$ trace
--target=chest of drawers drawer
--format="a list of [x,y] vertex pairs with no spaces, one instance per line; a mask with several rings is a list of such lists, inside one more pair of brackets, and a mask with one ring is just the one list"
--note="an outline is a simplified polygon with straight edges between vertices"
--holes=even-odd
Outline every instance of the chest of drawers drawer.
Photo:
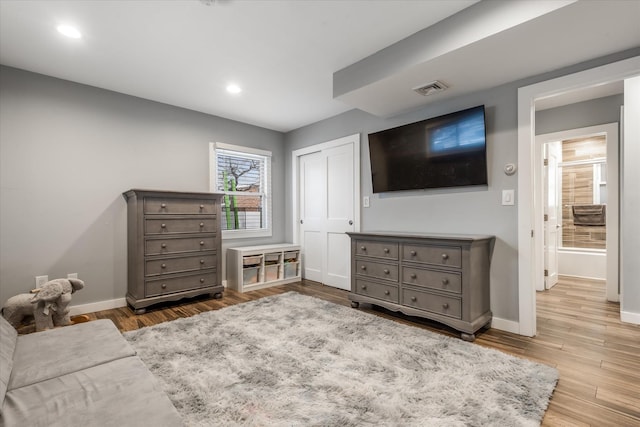
[[418,309],[456,318],[461,318],[461,298],[445,296],[415,289],[403,288],[401,304]]
[[404,261],[416,262],[434,265],[449,266],[459,268],[462,266],[462,252],[460,247],[434,246],[404,244],[402,252],[402,257]]
[[216,273],[208,273],[206,274],[199,274],[180,277],[176,277],[159,280],[149,280],[145,282],[145,293],[147,297],[152,297],[160,295],[168,294],[206,287],[216,285]]
[[362,260],[356,260],[356,274],[359,276],[381,279],[396,282],[398,282],[398,265],[380,263]]
[[193,218],[186,217],[182,218],[145,218],[145,235],[160,235],[202,233],[211,233],[216,231],[216,227],[217,221],[215,217],[205,217]]
[[216,268],[216,254],[209,254],[207,255],[203,255],[180,257],[164,259],[151,259],[145,261],[145,270],[146,276],[150,276],[193,271]]
[[411,285],[452,292],[461,293],[462,285],[462,279],[460,273],[423,269],[404,266],[402,269],[402,283]]
[[202,236],[204,237],[181,238],[147,239],[145,242],[145,255],[156,255],[175,254],[191,252],[211,251],[216,249],[216,240],[214,236]]
[[393,242],[385,243],[362,240],[357,240],[355,243],[355,254],[358,256],[363,256],[394,260],[398,260],[398,244]]
[[356,292],[359,294],[371,297],[396,303],[399,301],[398,295],[399,295],[398,285],[378,283],[364,280],[356,280]]
[[209,200],[164,198],[150,197],[144,197],[144,214],[211,214],[215,214],[215,201]]

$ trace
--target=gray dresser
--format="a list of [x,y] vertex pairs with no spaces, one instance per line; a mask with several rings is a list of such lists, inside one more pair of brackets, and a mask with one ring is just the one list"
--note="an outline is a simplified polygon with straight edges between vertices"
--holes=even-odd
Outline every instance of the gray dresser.
[[134,310],[136,314],[143,314],[150,305],[208,293],[215,298],[221,298],[223,290],[221,278],[221,241],[220,224],[222,195],[215,193],[176,192],[132,189],[123,194],[127,202],[128,240],[128,291],[126,297],[127,302]]
[[461,332],[463,340],[474,341],[476,331],[491,322],[489,273],[491,257],[495,236],[420,234],[386,233],[372,232],[368,233],[348,233],[351,238],[351,290],[349,297],[353,308],[357,308],[361,302],[373,304],[408,315],[431,319],[449,326]]

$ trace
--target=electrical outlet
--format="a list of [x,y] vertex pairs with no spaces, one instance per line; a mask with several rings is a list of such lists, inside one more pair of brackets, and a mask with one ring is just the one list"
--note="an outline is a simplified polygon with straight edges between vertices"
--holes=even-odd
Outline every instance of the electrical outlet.
[[68,279],[78,279],[78,273],[68,273],[67,276]]
[[44,275],[42,276],[35,276],[35,287],[38,288],[45,284],[45,283],[49,281],[48,276],[49,275]]

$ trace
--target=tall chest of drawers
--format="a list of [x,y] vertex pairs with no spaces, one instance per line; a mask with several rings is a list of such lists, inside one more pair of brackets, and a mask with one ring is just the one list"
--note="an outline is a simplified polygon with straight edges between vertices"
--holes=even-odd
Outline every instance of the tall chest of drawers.
[[349,298],[356,309],[361,302],[373,304],[409,315],[431,319],[449,326],[461,332],[463,340],[474,341],[476,331],[491,322],[489,267],[495,236],[420,234],[386,233],[349,233],[351,240],[351,290]]
[[216,193],[175,192],[133,189],[123,193],[127,203],[128,239],[128,291],[126,297],[127,302],[138,315],[144,313],[147,307],[154,304],[205,294],[209,294],[215,298],[221,298],[223,290],[221,275],[221,235],[219,227],[221,214],[221,195]]

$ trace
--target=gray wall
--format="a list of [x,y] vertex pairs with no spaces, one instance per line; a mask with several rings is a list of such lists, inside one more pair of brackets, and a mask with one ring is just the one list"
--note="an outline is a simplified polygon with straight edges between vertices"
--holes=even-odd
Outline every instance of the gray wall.
[[[75,272],[88,286],[74,296],[73,305],[122,298],[126,292],[126,205],[121,193],[131,188],[160,189],[184,191],[209,191],[209,142],[216,141],[264,149],[273,151],[273,189],[284,188],[283,135],[277,132],[229,120],[3,66],[0,72],[0,303],[16,293],[27,292],[34,287],[34,276],[47,274],[51,280]],[[273,238],[230,240],[224,246],[281,242],[284,235],[284,193],[274,190],[273,197]]]
[[560,107],[540,111],[536,112],[535,121],[535,134],[540,135],[574,129],[611,123],[616,123],[620,122],[620,108],[624,103],[624,94],[619,94]]
[[[291,151],[355,133],[361,133],[361,196],[371,196],[371,208],[362,208],[362,230],[367,231],[379,230],[491,234],[497,237],[493,254],[491,270],[491,307],[495,317],[513,321],[519,321],[517,211],[518,197],[516,193],[516,206],[501,206],[501,193],[502,189],[517,189],[518,174],[509,177],[502,172],[506,163],[517,163],[517,95],[519,87],[577,72],[638,55],[638,49],[635,49],[507,84],[488,90],[430,105],[417,111],[386,119],[376,117],[360,111],[350,111],[329,119],[290,132],[285,135],[287,170],[291,169]],[[486,110],[489,183],[487,187],[474,190],[448,190],[404,192],[392,195],[372,195],[367,134],[376,131],[440,115],[484,103]],[[292,205],[291,188],[286,187],[287,195],[285,211],[287,215],[287,239],[292,237]]]

